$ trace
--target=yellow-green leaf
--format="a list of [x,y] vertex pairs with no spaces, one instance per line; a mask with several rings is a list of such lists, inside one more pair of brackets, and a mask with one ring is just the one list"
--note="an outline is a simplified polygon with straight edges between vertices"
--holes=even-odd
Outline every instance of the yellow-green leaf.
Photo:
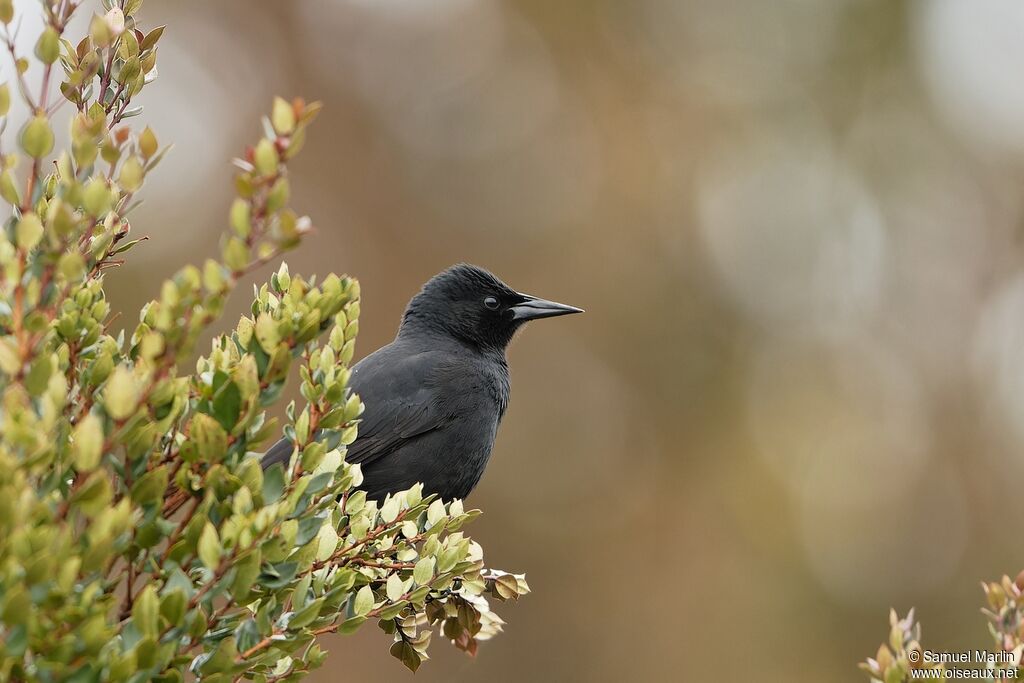
[[145,160],[148,160],[155,155],[158,150],[158,140],[151,128],[147,126],[140,135],[138,140],[139,150]]
[[271,120],[274,128],[280,135],[288,135],[292,133],[296,124],[293,106],[278,96],[274,99]]
[[159,601],[153,584],[147,584],[135,599],[131,612],[133,623],[144,636],[157,636],[159,631]]
[[423,557],[415,564],[413,571],[413,578],[417,585],[427,585],[431,580],[433,576],[434,562],[434,557]]
[[123,420],[133,414],[139,402],[140,392],[136,379],[128,368],[124,366],[118,366],[107,382],[104,392],[104,405],[108,414],[116,420]]
[[83,195],[83,205],[86,211],[93,217],[99,218],[106,214],[111,208],[113,204],[113,198],[106,181],[102,178],[97,176],[92,179],[86,186]]
[[257,170],[261,175],[268,176],[273,175],[276,171],[279,158],[273,142],[268,139],[264,138],[257,144],[254,154],[255,165]]
[[221,550],[220,543],[216,528],[210,522],[206,522],[197,544],[197,554],[201,562],[207,567],[214,570],[220,564]]
[[44,115],[36,115],[23,128],[21,136],[21,146],[28,155],[34,158],[40,158],[48,154],[53,149],[54,141],[54,136],[48,120]]
[[138,157],[132,155],[123,163],[118,179],[118,183],[123,190],[134,193],[141,187],[144,175],[144,170],[141,162]]
[[389,600],[393,602],[398,601],[404,593],[404,583],[397,573],[393,573],[388,578],[386,582],[386,593]]
[[48,65],[54,63],[60,55],[60,40],[56,30],[48,26],[40,36],[35,48],[35,54],[43,63]]
[[364,616],[372,610],[374,602],[374,596],[371,589],[368,585],[362,587],[357,593],[353,602],[353,611],[356,616]]
[[38,215],[30,212],[23,215],[17,224],[15,231],[16,242],[18,247],[24,250],[30,250],[36,246],[40,241],[43,235],[43,225]]
[[104,441],[104,434],[101,419],[90,412],[77,424],[73,432],[72,451],[72,462],[78,471],[87,472],[96,468],[99,464],[102,454],[102,448]]
[[257,340],[262,348],[269,354],[273,354],[280,342],[280,335],[278,330],[276,321],[268,314],[262,312],[256,320],[255,329],[255,333]]

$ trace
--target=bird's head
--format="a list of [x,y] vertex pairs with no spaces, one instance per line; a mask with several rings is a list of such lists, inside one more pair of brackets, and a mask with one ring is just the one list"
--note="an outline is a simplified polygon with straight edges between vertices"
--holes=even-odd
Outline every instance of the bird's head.
[[516,292],[487,270],[468,264],[458,264],[431,278],[410,302],[403,317],[402,331],[425,330],[448,335],[477,347],[487,349],[504,349],[511,340],[517,329],[530,320],[582,312],[579,308]]

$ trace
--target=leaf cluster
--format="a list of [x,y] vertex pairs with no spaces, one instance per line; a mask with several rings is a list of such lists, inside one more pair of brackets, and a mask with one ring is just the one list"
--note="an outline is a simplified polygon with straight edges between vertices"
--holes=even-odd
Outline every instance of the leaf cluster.
[[859,664],[860,669],[867,673],[873,683],[901,683],[919,678],[929,678],[938,672],[938,680],[945,680],[945,667],[943,663],[924,662],[920,624],[915,620],[913,609],[903,619],[899,618],[895,610],[890,610],[889,620],[890,630],[887,642],[880,645],[875,656]]
[[[1006,654],[1005,660],[988,655],[985,662],[972,661],[968,668],[958,673],[986,674],[988,680],[1004,680],[1015,679],[1021,676],[1024,651],[1024,571],[1014,579],[1004,576],[997,582],[982,583],[988,605],[981,611],[987,618],[989,631],[993,641],[993,652]],[[926,661],[921,643],[921,628],[912,610],[901,620],[894,610],[890,610],[890,631],[888,641],[880,645],[876,654],[858,665],[874,683],[907,683],[921,679],[950,680],[961,677],[940,662]]]

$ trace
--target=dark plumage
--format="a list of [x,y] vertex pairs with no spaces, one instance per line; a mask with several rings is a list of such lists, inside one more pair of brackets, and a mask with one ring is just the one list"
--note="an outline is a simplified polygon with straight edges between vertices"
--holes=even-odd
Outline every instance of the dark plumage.
[[[466,497],[478,483],[489,458],[498,427],[509,401],[509,378],[505,349],[517,330],[528,320],[581,312],[576,308],[515,292],[487,270],[461,263],[433,277],[408,304],[395,340],[361,360],[353,368],[350,384],[366,405],[356,441],[347,449],[346,461],[360,464],[365,478],[361,486],[373,500],[422,482],[426,493],[435,493],[447,500]],[[278,462],[287,462],[294,450],[291,442],[283,438],[262,457],[264,469]]]

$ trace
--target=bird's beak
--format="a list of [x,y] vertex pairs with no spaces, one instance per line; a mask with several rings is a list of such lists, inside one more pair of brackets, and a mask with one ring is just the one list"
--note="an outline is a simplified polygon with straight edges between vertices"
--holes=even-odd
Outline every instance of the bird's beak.
[[520,294],[525,300],[509,309],[513,312],[513,320],[520,320],[524,321],[584,312],[583,309],[528,295]]

